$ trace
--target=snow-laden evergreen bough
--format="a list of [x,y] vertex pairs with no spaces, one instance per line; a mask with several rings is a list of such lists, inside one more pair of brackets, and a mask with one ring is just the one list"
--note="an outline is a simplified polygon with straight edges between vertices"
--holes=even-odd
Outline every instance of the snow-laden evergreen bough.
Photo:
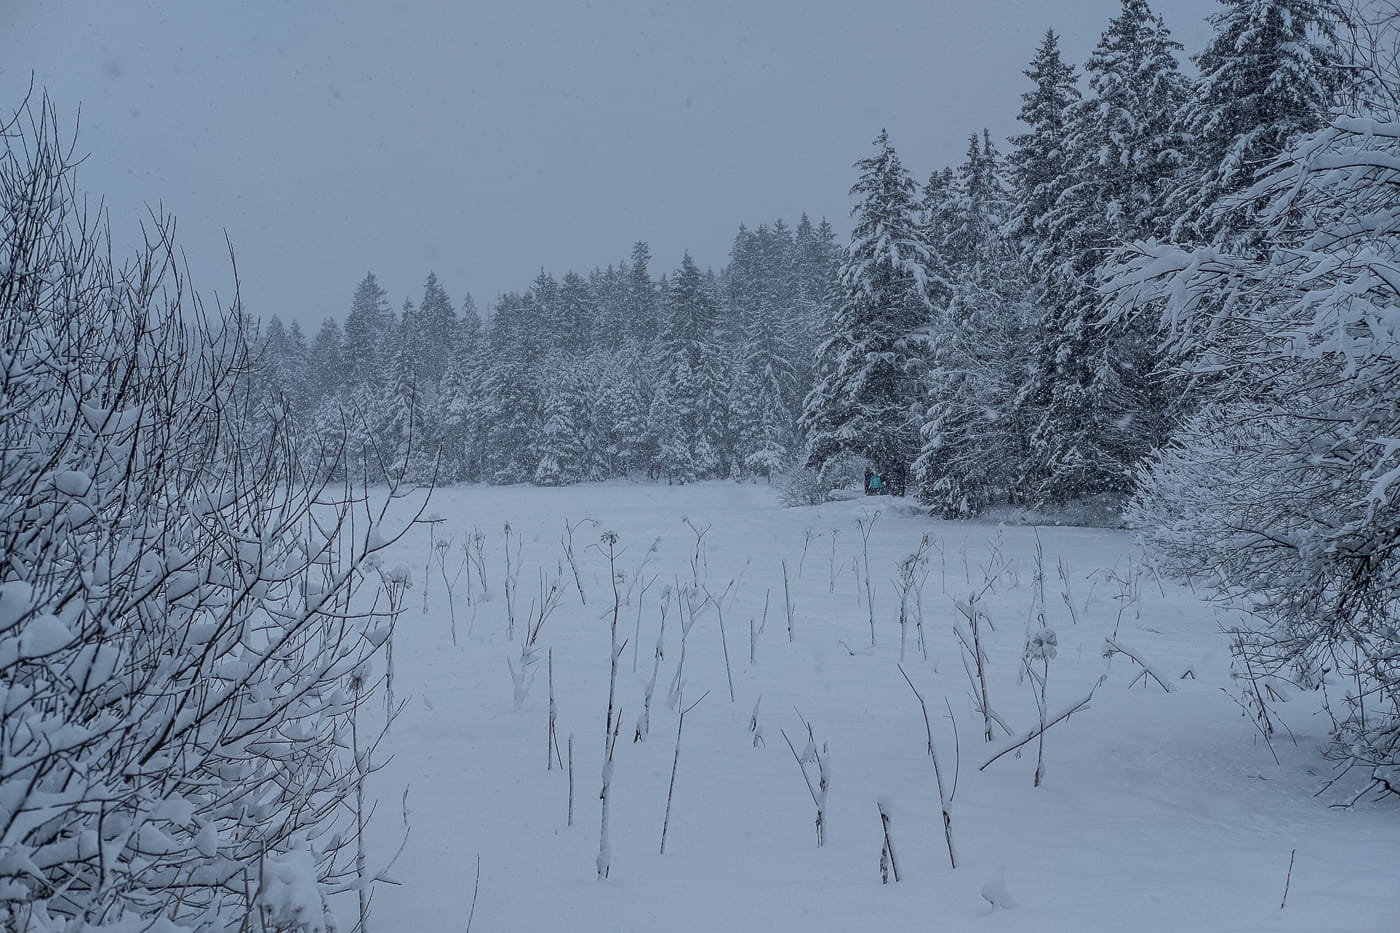
[[349,680],[365,677],[393,622],[353,600],[362,560],[392,539],[363,497],[303,483],[279,418],[261,418],[270,430],[250,429],[257,391],[246,377],[252,363],[238,306],[213,314],[187,290],[167,219],[155,215],[135,261],[119,268],[104,251],[110,240],[75,192],[72,149],[64,147],[55,112],[46,101],[27,105],[5,127],[0,166],[0,648],[0,929],[32,931],[219,930],[321,930],[329,927],[324,897],[373,880],[353,867],[355,822],[349,802],[362,775],[351,755],[350,719],[368,694],[353,692]]
[[1260,676],[1281,675],[1323,692],[1334,726],[1334,753],[1343,763],[1366,768],[1374,787],[1400,790],[1400,405],[1400,121],[1348,115],[1297,142],[1243,198],[1251,201],[1272,249],[1262,260],[1210,248],[1191,250],[1148,244],[1115,284],[1123,304],[1160,302],[1175,354],[1222,379],[1215,396],[1142,471],[1130,518],[1177,571],[1214,577],[1225,597],[1246,599],[1252,608],[1234,642],[1246,669]]

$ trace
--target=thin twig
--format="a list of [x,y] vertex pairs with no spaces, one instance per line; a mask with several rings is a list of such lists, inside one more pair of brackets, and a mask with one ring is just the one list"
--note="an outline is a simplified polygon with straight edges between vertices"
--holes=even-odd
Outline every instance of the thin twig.
[[472,900],[467,923],[466,922],[465,933],[470,933],[479,891],[481,863],[480,855],[478,853],[476,861],[476,875]]

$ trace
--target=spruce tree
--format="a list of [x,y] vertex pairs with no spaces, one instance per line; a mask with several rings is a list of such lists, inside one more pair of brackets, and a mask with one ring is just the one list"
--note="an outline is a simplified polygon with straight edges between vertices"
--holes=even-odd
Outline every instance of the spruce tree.
[[410,328],[416,328],[421,322],[411,304],[407,300],[400,328],[403,332],[395,347],[384,386],[374,395],[377,401],[372,409],[364,411],[365,420],[371,425],[378,455],[384,457],[393,469],[403,468],[410,481],[425,483],[433,480],[439,440],[435,433],[429,434],[417,352]]
[[435,389],[445,373],[459,337],[458,318],[450,300],[434,273],[430,272],[425,282],[423,298],[418,307],[416,351],[417,355],[417,371],[425,387]]
[[633,247],[619,310],[616,339],[631,340],[643,346],[647,345],[657,338],[660,328],[660,307],[656,285],[652,282],[648,268],[651,256],[648,244],[639,240]]
[[591,349],[598,327],[598,309],[588,281],[576,273],[570,271],[562,278],[558,296],[559,307],[556,344],[559,348],[574,356],[584,356]]
[[1341,58],[1336,45],[1336,26],[1327,4],[1318,0],[1219,0],[1225,8],[1211,17],[1214,34],[1207,48],[1195,58],[1200,77],[1178,123],[1183,134],[1191,138],[1191,161],[1169,201],[1176,216],[1170,234],[1175,242],[1211,242],[1225,246],[1239,231],[1259,229],[1251,204],[1243,203],[1230,212],[1213,209],[1222,199],[1251,187],[1260,171],[1270,166],[1297,136],[1323,128],[1341,82]]
[[[720,319],[718,303],[712,287],[687,251],[666,292],[667,319],[660,346],[662,378],[667,387],[669,406],[665,456],[676,457],[677,463],[663,465],[668,475],[685,479],[717,475],[721,466],[721,438],[725,392],[718,337]],[[684,458],[678,453],[685,448]]]
[[794,384],[793,422],[800,417],[806,395],[815,381],[817,350],[824,338],[824,332],[832,317],[831,307],[836,295],[837,274],[842,251],[829,221],[823,218],[815,227],[804,213],[794,233],[794,266],[796,278],[795,288],[799,303],[788,331],[788,339],[792,349]]
[[976,133],[970,136],[966,159],[956,172],[956,182],[941,184],[942,204],[928,205],[932,192],[926,191],[926,209],[940,216],[942,239],[932,241],[951,270],[962,271],[987,263],[989,257],[1000,248],[1002,228],[1006,221],[1009,199],[1004,181],[1002,159],[991,138],[989,130],[984,129],[980,137]]
[[628,344],[614,352],[603,354],[595,366],[596,382],[594,469],[603,478],[624,476],[648,463],[646,445],[648,403],[643,386],[642,366],[636,350]]
[[484,478],[482,453],[484,432],[479,401],[483,394],[483,380],[489,354],[474,304],[469,295],[464,301],[464,316],[458,324],[457,336],[453,340],[454,351],[440,385],[437,401],[433,410],[439,433],[443,462],[443,480],[477,481]]
[[307,417],[310,408],[315,402],[315,388],[312,382],[313,373],[310,349],[304,333],[296,320],[288,326],[286,348],[282,363],[282,384],[293,418],[298,420]]
[[1098,292],[1102,272],[1115,250],[1138,239],[1159,235],[1164,227],[1163,197],[1180,159],[1179,138],[1170,121],[1187,93],[1174,54],[1177,47],[1162,20],[1141,0],[1122,0],[1122,11],[1110,23],[1086,67],[1094,96],[1071,107],[1066,128],[1068,149],[1063,175],[1047,184],[1060,190],[1053,207],[1034,221],[1028,252],[1030,269],[1039,284],[1040,320],[1030,375],[1018,394],[1023,416],[1034,421],[1027,481],[1043,499],[1062,500],[1106,492],[1123,493],[1131,486],[1131,465],[1165,437],[1169,404],[1157,367],[1155,327],[1144,313],[1108,326],[1109,311]]
[[571,363],[556,354],[542,394],[540,433],[534,448],[538,459],[532,479],[537,485],[564,485],[598,478],[591,470],[590,453],[596,446],[593,428],[592,386],[595,380],[582,363]]
[[323,320],[311,347],[311,370],[317,403],[326,397],[338,397],[345,389],[349,381],[349,374],[346,360],[343,334],[338,321],[329,317]]
[[801,424],[807,439],[807,463],[821,469],[844,455],[862,456],[883,473],[894,493],[902,495],[910,467],[919,450],[918,430],[923,408],[919,389],[924,354],[919,337],[929,321],[933,303],[946,295],[946,283],[931,271],[934,256],[919,230],[915,199],[916,185],[901,163],[884,130],[873,142],[877,153],[854,164],[861,175],[850,191],[857,198],[851,242],[839,274],[839,299],[830,324],[830,334],[818,351],[818,379],[805,401]]
[[382,379],[381,370],[388,361],[387,342],[394,323],[386,292],[379,284],[373,273],[368,273],[356,288],[344,326],[344,356],[345,376],[352,385]]
[[995,501],[1014,498],[1015,479],[1024,468],[1026,427],[1014,404],[1027,362],[1028,283],[1014,250],[1002,232],[1009,208],[1003,177],[1004,167],[987,131],[971,139],[966,161],[959,167],[954,185],[941,185],[935,193],[945,199],[941,205],[925,204],[945,217],[944,253],[948,256],[951,298],[932,321],[927,389],[930,400],[921,431],[922,447],[914,468],[920,499],[948,518],[976,514]]
[[1017,239],[1034,237],[1038,223],[1050,214],[1070,173],[1066,146],[1066,126],[1071,108],[1082,98],[1073,66],[1063,62],[1059,51],[1057,34],[1048,29],[1030,67],[1023,73],[1036,84],[1032,91],[1024,93],[1018,119],[1027,126],[1027,132],[1011,138],[1014,149],[1008,159],[1009,170],[1017,195],[1009,230]]
[[480,449],[482,478],[491,482],[512,483],[527,481],[531,478],[538,461],[534,446],[540,424],[540,400],[536,369],[540,356],[532,346],[539,333],[534,319],[538,305],[530,295],[507,293],[498,300],[485,336],[484,356],[467,417],[473,422]]

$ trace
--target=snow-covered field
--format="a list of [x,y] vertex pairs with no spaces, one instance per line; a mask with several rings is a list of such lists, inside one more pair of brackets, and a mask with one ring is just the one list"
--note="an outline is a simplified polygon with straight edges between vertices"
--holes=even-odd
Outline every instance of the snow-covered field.
[[[895,499],[871,498],[786,510],[767,486],[707,483],[684,487],[612,485],[557,489],[469,487],[437,491],[430,506],[451,576],[474,527],[485,533],[487,599],[464,572],[456,588],[457,641],[454,646],[445,586],[435,563],[424,590],[430,531],[420,526],[387,559],[413,567],[414,581],[395,639],[395,693],[408,701],[384,749],[394,760],[370,779],[380,802],[372,837],[381,858],[398,846],[404,787],[411,833],[392,874],[402,884],[376,890],[373,930],[464,931],[481,858],[473,931],[1242,930],[1400,930],[1400,815],[1393,802],[1333,808],[1346,789],[1313,796],[1331,772],[1318,751],[1326,729],[1313,695],[1297,695],[1278,710],[1296,738],[1275,736],[1272,753],[1235,700],[1222,616],[1186,588],[1152,574],[1126,532],[1041,526],[1046,621],[1059,640],[1049,668],[1047,706],[1052,715],[1098,686],[1088,707],[1045,733],[1045,781],[1033,788],[1037,744],[978,769],[1007,739],[986,743],[953,624],[973,591],[996,629],[981,626],[991,706],[1018,735],[1038,725],[1035,698],[1020,663],[1037,599],[1037,528],[935,522]],[[933,537],[921,597],[927,660],[908,629],[903,666],[928,701],[945,780],[962,753],[951,817],[959,865],[951,870],[920,707],[896,667],[901,651],[895,572],[926,533]],[[617,532],[622,598],[616,702],[622,713],[610,794],[611,872],[596,878],[612,602],[607,560],[595,546],[604,530]],[[681,707],[701,701],[685,718],[664,855],[658,853],[676,749],[677,711],[667,700],[682,653],[682,594],[697,581],[720,603],[735,696],[731,702],[719,613],[701,590],[684,649]],[[539,632],[537,678],[518,711],[507,657],[516,663],[542,575],[564,595]],[[782,730],[802,753],[807,740],[805,717],[830,771],[825,846],[817,847],[814,801]],[[569,826],[567,770],[546,769],[551,650],[560,750],[573,738],[574,822]],[[890,800],[891,835],[903,882],[881,885],[880,796]],[[505,523],[519,545],[515,639],[507,637]],[[1168,694],[1126,655],[1103,656],[1104,639],[1116,630],[1119,643],[1149,662],[1172,689]],[[566,519],[577,524],[574,547],[587,604],[582,604],[560,542]],[[872,650],[860,518],[867,520],[877,646]],[[647,741],[633,742],[652,671],[657,670]],[[669,601],[659,669],[655,662],[663,599]],[[784,604],[784,561],[793,604],[791,641]],[[749,730],[756,705],[761,741]]]

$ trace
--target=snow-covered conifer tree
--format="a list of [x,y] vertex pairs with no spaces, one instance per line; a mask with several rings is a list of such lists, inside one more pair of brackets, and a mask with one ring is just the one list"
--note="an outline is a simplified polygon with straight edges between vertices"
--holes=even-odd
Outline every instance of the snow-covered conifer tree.
[[592,471],[591,453],[598,443],[594,435],[592,389],[595,379],[582,362],[573,362],[556,353],[546,368],[548,375],[542,374],[541,426],[534,447],[539,459],[532,477],[537,485],[564,485],[598,478]]
[[[719,306],[716,296],[692,258],[686,252],[666,294],[666,322],[660,345],[662,376],[667,392],[669,430],[663,440],[661,469],[672,478],[701,478],[717,475],[721,466],[720,445],[726,390],[718,340]],[[688,452],[683,458],[679,453],[682,447]],[[673,466],[667,459],[677,458]]]
[[952,297],[935,315],[929,340],[928,406],[921,429],[922,445],[914,469],[920,498],[946,517],[973,515],[995,501],[1009,499],[1026,462],[1026,426],[1015,403],[1028,360],[1029,285],[1017,255],[1002,232],[1010,208],[1001,161],[987,131],[971,139],[967,157],[951,187],[941,184],[926,197],[926,209],[939,213],[944,231],[942,255],[947,256]]
[[358,285],[352,298],[351,306],[344,325],[343,352],[347,376],[360,383],[378,379],[389,357],[387,346],[395,323],[386,292],[371,271]]
[[1176,215],[1170,231],[1172,241],[1216,242],[1243,228],[1259,229],[1245,203],[1233,212],[1216,210],[1217,201],[1251,187],[1258,172],[1268,167],[1298,135],[1316,131],[1326,123],[1342,78],[1333,11],[1324,0],[1220,0],[1225,8],[1210,17],[1215,32],[1208,47],[1195,58],[1200,76],[1178,122],[1182,133],[1190,139],[1190,160],[1168,202]]
[[863,456],[885,474],[893,491],[901,494],[919,447],[918,431],[923,408],[920,384],[925,356],[921,343],[935,301],[946,293],[946,283],[931,269],[937,265],[919,229],[914,196],[917,189],[883,130],[875,140],[876,154],[855,163],[861,175],[850,192],[857,197],[851,242],[840,270],[839,296],[827,338],[819,349],[817,382],[806,398],[801,424],[807,439],[808,465],[821,468],[843,455]]
[[1072,106],[1082,98],[1073,66],[1061,60],[1057,35],[1049,29],[1025,74],[1036,86],[1023,94],[1018,119],[1027,126],[1027,131],[1011,139],[1014,149],[1006,161],[1017,194],[1008,230],[1017,241],[1025,240],[1027,249],[1034,249],[1037,227],[1049,215],[1070,175],[1069,154],[1066,148],[1067,124]]
[[1161,203],[1180,158],[1172,118],[1188,91],[1176,63],[1174,42],[1161,18],[1142,0],[1123,0],[1120,14],[1112,20],[1086,66],[1094,96],[1072,105],[1066,127],[1068,149],[1063,176],[1039,189],[1043,195],[1058,187],[1056,203],[1044,215],[1034,218],[1028,253],[1030,271],[1039,285],[1040,316],[1033,362],[1018,403],[1033,424],[1028,482],[1042,497],[1059,500],[1130,489],[1132,464],[1164,439],[1169,421],[1169,401],[1157,369],[1155,323],[1145,314],[1120,320],[1116,328],[1103,327],[1106,313],[1098,289],[1102,270],[1114,250],[1137,239],[1158,234],[1165,225]]
[[596,442],[592,452],[595,459],[594,471],[603,477],[619,477],[648,464],[647,447],[648,437],[647,418],[649,402],[644,386],[642,365],[635,344],[625,344],[614,353],[602,354],[595,365],[597,401],[595,408]]

